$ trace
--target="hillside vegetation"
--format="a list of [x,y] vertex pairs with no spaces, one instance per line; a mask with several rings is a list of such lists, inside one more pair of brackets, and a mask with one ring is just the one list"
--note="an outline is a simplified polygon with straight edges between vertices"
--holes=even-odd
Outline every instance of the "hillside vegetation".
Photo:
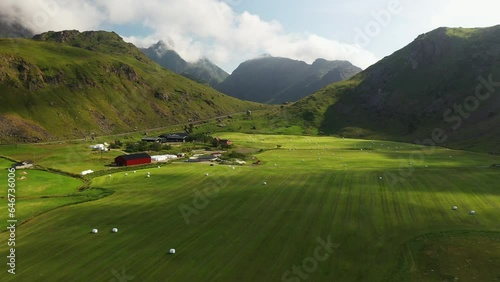
[[107,134],[152,128],[195,120],[200,120],[246,110],[265,108],[264,105],[237,100],[165,69],[153,62],[132,45],[125,43],[116,33],[64,31],[65,32],[51,32],[36,36],[36,40],[24,39],[0,39],[0,142],[27,141],[33,142],[63,138],[83,138],[95,134]]
[[366,138],[383,138],[420,143],[428,145],[435,144],[496,153],[500,153],[500,116],[498,112],[500,105],[500,55],[500,25],[489,28],[466,29],[458,28],[440,28],[420,36],[407,46],[382,60],[347,81],[333,84],[289,107],[288,112],[299,122],[317,128],[321,133]]

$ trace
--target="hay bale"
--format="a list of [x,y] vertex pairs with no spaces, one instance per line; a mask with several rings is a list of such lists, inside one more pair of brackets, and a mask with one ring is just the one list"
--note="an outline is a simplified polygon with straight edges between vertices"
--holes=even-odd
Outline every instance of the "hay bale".
[[452,209],[453,210],[458,210],[458,207],[457,206],[453,206]]
[[208,172],[207,174],[206,172],[205,176],[209,176]]
[[174,249],[170,249],[169,252],[171,254],[175,254],[176,250]]
[[92,231],[91,232],[95,234],[98,233],[98,229],[92,229]]
[[263,182],[263,185],[267,185],[267,182]]
[[116,228],[112,228],[112,230],[110,230],[114,233],[117,233],[118,231],[118,229]]
[[475,215],[476,213],[476,211],[474,210],[472,210],[468,213],[471,215]]

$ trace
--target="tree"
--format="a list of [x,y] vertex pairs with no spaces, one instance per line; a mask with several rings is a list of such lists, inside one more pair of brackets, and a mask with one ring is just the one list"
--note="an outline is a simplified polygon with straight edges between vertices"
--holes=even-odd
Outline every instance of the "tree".
[[149,150],[153,151],[157,151],[157,152],[162,150],[162,145],[160,143],[156,142],[152,143],[149,146]]
[[112,142],[111,143],[109,147],[111,149],[118,149],[122,147],[123,145],[121,141],[117,139]]

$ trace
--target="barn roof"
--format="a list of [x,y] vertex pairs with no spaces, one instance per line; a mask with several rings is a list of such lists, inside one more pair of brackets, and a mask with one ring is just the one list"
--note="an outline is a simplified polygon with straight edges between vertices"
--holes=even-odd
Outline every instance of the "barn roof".
[[164,134],[160,135],[160,137],[167,138],[184,138],[188,137],[188,134],[186,133],[171,133],[169,134]]
[[122,155],[116,158],[123,158],[125,160],[131,160],[147,158],[152,158],[146,153],[138,153],[134,154]]

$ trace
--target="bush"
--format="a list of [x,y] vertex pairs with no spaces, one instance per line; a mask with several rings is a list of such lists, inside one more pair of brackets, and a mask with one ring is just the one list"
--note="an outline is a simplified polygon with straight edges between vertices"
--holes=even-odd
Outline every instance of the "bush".
[[221,159],[225,160],[236,159],[246,160],[248,157],[247,155],[242,153],[236,152],[232,151],[234,152],[224,153],[221,158]]
[[205,133],[197,133],[195,134],[191,134],[187,137],[187,141],[192,141],[204,143],[208,143],[212,142],[213,138],[213,137]]
[[109,147],[111,149],[118,149],[122,147],[123,145],[121,141],[117,139],[112,142],[111,143]]
[[125,151],[129,153],[135,152],[154,151],[160,151],[164,149],[171,149],[171,146],[162,146],[162,144],[156,142],[152,143],[150,143],[143,141],[139,141],[141,142],[127,142],[125,145]]

